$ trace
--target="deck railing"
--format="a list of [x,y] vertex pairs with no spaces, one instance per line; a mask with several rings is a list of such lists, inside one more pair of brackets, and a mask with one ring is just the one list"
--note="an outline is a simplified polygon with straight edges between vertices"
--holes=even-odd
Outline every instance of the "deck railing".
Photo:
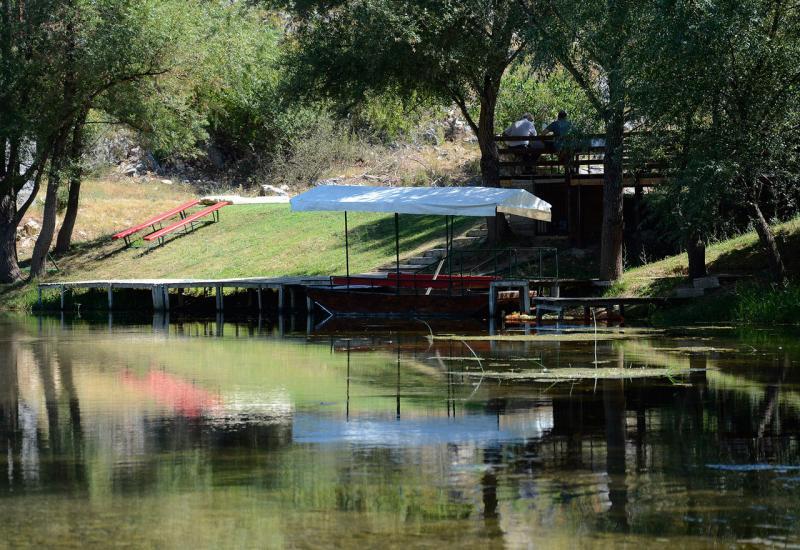
[[[578,134],[559,138],[553,135],[521,137],[500,135],[494,138],[500,145],[498,149],[500,156],[501,179],[524,179],[536,183],[547,183],[562,182],[569,177],[571,185],[598,185],[602,183],[604,170],[605,136],[601,134]],[[638,132],[629,132],[624,134],[623,149],[624,184],[631,187],[635,185],[650,186],[658,183],[663,176],[664,165],[654,160],[641,158],[641,153],[629,144],[637,137],[645,135]],[[507,142],[518,142],[525,141],[543,144],[540,148],[505,146]],[[553,150],[556,140],[561,141],[559,151]]]

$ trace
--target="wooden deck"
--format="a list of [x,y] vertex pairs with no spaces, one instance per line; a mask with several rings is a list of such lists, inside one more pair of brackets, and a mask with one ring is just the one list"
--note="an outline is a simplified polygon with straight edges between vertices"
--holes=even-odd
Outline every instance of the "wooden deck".
[[[571,243],[579,248],[599,240],[599,227],[602,222],[604,184],[604,135],[577,136],[559,152],[555,152],[554,135],[525,137],[495,136],[500,156],[500,186],[525,189],[551,204],[552,221],[533,224],[529,231],[536,235],[567,235]],[[630,150],[628,141],[635,138],[636,134],[627,133],[624,141],[622,183],[626,193],[626,218],[633,221],[627,225],[630,232],[638,228],[643,203],[642,198],[649,188],[659,185],[664,179],[663,167],[658,162],[635,159]],[[535,145],[527,147],[507,147],[504,142],[524,139]]]

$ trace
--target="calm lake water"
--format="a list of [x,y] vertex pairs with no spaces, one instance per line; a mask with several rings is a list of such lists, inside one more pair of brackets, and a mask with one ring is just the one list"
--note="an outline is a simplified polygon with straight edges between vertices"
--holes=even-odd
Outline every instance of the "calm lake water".
[[[713,328],[619,340],[543,342],[431,341],[423,324],[405,330],[376,326],[356,332],[324,328],[307,336],[305,322],[280,327],[206,323],[118,325],[6,317],[0,325],[0,546],[82,546],[298,548],[548,548],[610,545],[678,547],[800,545],[800,345],[795,335]],[[498,381],[480,374],[542,368],[668,367],[670,377],[576,382]],[[433,325],[436,333],[453,332]]]

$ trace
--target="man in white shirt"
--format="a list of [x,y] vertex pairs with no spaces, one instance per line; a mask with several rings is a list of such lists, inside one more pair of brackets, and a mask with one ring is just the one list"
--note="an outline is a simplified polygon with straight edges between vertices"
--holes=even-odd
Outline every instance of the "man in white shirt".
[[[537,135],[532,115],[529,113],[525,113],[520,119],[513,123],[503,131],[503,136],[520,137],[528,137]],[[528,147],[530,142],[527,140],[514,140],[505,142],[508,147]]]

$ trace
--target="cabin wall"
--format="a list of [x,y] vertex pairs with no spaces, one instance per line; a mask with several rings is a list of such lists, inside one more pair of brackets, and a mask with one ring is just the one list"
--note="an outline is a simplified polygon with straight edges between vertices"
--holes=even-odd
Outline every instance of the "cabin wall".
[[[552,221],[546,225],[546,230],[538,233],[545,235],[558,235],[569,236],[574,245],[580,247],[597,246],[600,242],[603,217],[603,186],[573,186],[568,200],[566,184],[538,184],[534,192],[537,196],[551,204]],[[635,240],[633,237],[636,232],[639,220],[644,221],[648,218],[644,202],[640,200],[637,206],[637,200],[633,194],[625,194],[623,200],[623,213],[625,221],[626,242]],[[570,232],[569,222],[570,214],[573,218],[574,226]]]

